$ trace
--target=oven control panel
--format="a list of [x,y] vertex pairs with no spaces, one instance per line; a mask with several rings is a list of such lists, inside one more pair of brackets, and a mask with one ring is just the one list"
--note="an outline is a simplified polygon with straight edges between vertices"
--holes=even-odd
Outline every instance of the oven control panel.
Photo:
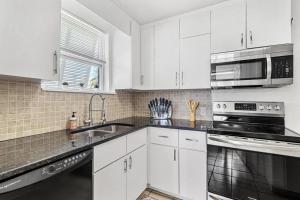
[[278,115],[283,116],[284,114],[284,103],[282,102],[233,102],[229,101],[231,102],[213,102],[213,113],[216,114],[224,114],[228,113],[233,114],[243,114],[247,115],[248,114],[269,115]]
[[57,173],[61,171],[71,167],[75,165],[86,158],[90,154],[87,152],[84,152],[80,153],[56,162],[43,168],[42,169],[41,171],[42,175],[46,175],[45,176]]

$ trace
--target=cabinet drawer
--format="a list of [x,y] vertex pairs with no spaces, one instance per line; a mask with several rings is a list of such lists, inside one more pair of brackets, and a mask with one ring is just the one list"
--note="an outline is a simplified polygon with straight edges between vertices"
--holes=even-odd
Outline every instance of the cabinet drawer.
[[118,139],[115,139],[106,143],[94,147],[94,172],[95,172],[101,169],[111,163],[117,160],[123,156],[126,155],[126,136]]
[[179,147],[182,148],[190,149],[195,150],[206,152],[207,150],[206,133],[204,132],[195,131],[191,131],[179,130]]
[[140,147],[146,144],[147,142],[147,128],[140,130],[129,134],[127,137],[127,153],[131,152]]
[[151,143],[164,145],[173,146],[178,146],[178,130],[176,129],[157,128],[156,128],[150,128],[150,139]]

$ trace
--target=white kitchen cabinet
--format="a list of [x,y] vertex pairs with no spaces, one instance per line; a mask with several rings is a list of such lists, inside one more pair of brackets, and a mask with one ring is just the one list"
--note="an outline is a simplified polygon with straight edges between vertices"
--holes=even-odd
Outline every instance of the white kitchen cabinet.
[[150,152],[149,167],[150,165],[149,174],[149,179],[151,187],[158,189],[162,191],[167,192],[173,194],[177,194],[179,193],[178,170],[178,149],[177,147],[173,147],[153,144],[150,144]]
[[101,170],[97,172],[94,176],[94,200],[126,200],[126,158],[122,158]]
[[141,75],[140,79],[141,83],[140,88],[141,89],[145,90],[154,89],[154,25],[147,25],[149,26],[145,26],[141,27]]
[[134,200],[138,198],[140,194],[144,191],[147,186],[147,149],[146,145],[131,153],[128,157],[128,161],[127,182],[127,200]]
[[198,36],[194,37],[186,38],[180,40],[180,68],[181,74],[180,89],[205,89],[210,88],[210,34],[206,34]]
[[213,7],[211,13],[211,35],[212,53],[224,52],[245,49],[246,47],[246,4],[244,0],[230,0]]
[[292,43],[291,34],[291,0],[247,0],[247,47],[250,48],[266,46],[279,44]]
[[171,21],[166,21],[155,24],[155,58],[154,83],[156,89],[178,89],[179,87],[179,28],[179,20],[169,20]]
[[195,131],[179,130],[179,165],[180,195],[184,199],[200,200],[207,199],[207,146],[206,133],[204,132]]
[[58,78],[58,72],[59,70],[58,61],[60,34],[61,8],[61,0],[45,0],[41,1],[37,0],[29,0],[25,1],[21,0],[1,0],[0,5],[0,74],[2,75],[34,79],[55,80]]
[[140,59],[140,46],[140,26],[137,22],[133,21],[131,21],[131,30],[132,54],[132,88],[135,89],[139,89],[140,87],[140,78],[141,74]]
[[112,36],[112,57],[113,75],[114,89],[139,89],[140,85],[140,26],[135,21],[131,21],[131,35],[127,35],[127,34],[119,30],[115,30]]
[[134,200],[146,189],[148,176],[147,171],[148,166],[147,157],[147,129],[142,129],[125,136],[121,137],[99,145],[94,147],[94,159],[93,163],[94,175],[94,200],[101,200],[105,199],[114,200]]
[[207,198],[207,164],[206,159],[207,161],[207,156],[206,152],[203,152],[185,149],[180,149],[179,152],[180,179],[180,196],[181,196],[187,199],[198,200],[202,200]]
[[180,38],[183,38],[197,36],[204,34],[209,34],[211,26],[210,25],[210,10],[202,10],[194,12],[181,16],[180,19]]

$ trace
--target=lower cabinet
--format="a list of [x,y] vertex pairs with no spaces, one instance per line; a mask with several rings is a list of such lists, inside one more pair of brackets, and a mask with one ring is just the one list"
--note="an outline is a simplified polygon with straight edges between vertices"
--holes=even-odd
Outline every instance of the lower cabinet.
[[178,175],[178,151],[177,147],[163,146],[165,145],[150,144],[150,160],[149,158],[150,166],[149,170],[150,172],[150,185],[154,188],[173,194],[178,194],[179,192]]
[[127,158],[128,158],[127,180],[127,200],[136,200],[140,194],[144,191],[147,186],[147,148],[148,147],[144,146],[130,154]]
[[142,129],[128,135],[94,147],[94,163],[93,196],[93,200],[136,200],[139,196],[147,187],[147,171],[148,167],[147,152],[147,129]]
[[184,198],[184,199],[201,200],[207,199],[207,164],[206,159],[207,161],[207,156],[206,152],[195,151],[191,150],[184,149],[180,149],[179,152],[180,163],[179,161],[180,170],[179,174],[180,176],[180,196]]
[[123,158],[118,160],[106,167],[94,174],[94,200],[126,200],[126,160],[127,159]]
[[147,185],[147,149],[146,144],[131,153],[109,165],[94,174],[94,200],[136,200],[142,192],[146,189]]

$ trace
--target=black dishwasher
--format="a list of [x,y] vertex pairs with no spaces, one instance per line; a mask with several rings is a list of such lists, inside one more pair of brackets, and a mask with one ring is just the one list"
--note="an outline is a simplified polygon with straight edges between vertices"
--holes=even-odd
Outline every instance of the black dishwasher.
[[93,153],[91,149],[71,156],[50,164],[13,178],[0,183],[0,199],[3,200],[77,200],[92,200],[92,161]]

